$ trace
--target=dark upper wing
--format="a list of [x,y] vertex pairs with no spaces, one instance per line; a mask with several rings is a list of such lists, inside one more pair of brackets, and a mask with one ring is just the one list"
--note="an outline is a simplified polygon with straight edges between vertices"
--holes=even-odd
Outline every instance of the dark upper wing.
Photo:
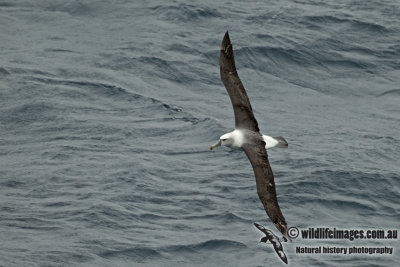
[[234,112],[235,118],[235,128],[243,128],[258,132],[259,132],[258,124],[254,116],[251,105],[244,87],[237,73],[235,65],[232,45],[230,41],[229,35],[227,30],[222,42],[219,61],[220,63],[220,71],[221,79],[225,86],[227,90],[231,100]]
[[277,242],[271,242],[273,245],[274,249],[279,257],[283,261],[287,264],[288,264],[288,260],[286,255],[283,250],[283,248],[279,240],[275,241]]
[[287,265],[288,263],[288,261],[286,255],[283,250],[283,247],[281,243],[279,238],[275,235],[272,232],[261,225],[256,223],[253,224],[258,228],[258,229],[266,234],[266,237],[262,238],[260,242],[265,242],[266,244],[269,240],[272,245],[273,245],[274,249],[282,261],[284,261]]
[[274,177],[268,159],[267,152],[265,148],[265,143],[260,140],[253,144],[244,144],[242,147],[250,161],[252,165],[254,172],[256,180],[257,190],[258,195],[263,205],[265,210],[270,218],[277,228],[283,235],[287,235],[287,224],[278,204],[275,187]]
[[266,234],[267,233],[267,229],[263,226],[259,224],[255,223],[254,224],[256,227],[257,228],[261,231]]

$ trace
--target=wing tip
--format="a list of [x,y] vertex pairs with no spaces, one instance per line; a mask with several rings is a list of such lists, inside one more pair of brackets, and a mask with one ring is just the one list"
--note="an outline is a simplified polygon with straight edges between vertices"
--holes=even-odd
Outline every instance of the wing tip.
[[254,223],[254,224],[257,229],[261,229],[261,225],[257,223]]
[[224,37],[224,39],[227,38],[229,39],[229,30],[226,30]]
[[224,36],[221,46],[221,50],[225,50],[224,51],[229,47],[230,44],[231,46],[231,43],[228,30],[227,30]]
[[225,35],[222,41],[220,51],[220,60],[221,71],[226,72],[232,72],[236,71],[235,63],[234,60],[233,49],[229,35],[228,31],[226,31]]
[[279,221],[276,223],[274,223],[275,227],[284,235],[282,236],[288,237],[288,232],[287,234],[288,229],[287,226],[286,221]]

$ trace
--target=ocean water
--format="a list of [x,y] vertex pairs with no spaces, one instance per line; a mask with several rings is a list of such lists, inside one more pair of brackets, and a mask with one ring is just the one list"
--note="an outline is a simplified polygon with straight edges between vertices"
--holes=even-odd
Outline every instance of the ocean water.
[[[277,233],[258,199],[252,167],[243,152],[226,148],[209,151],[209,147],[223,134],[234,129],[234,121],[230,100],[220,79],[218,61],[220,43],[226,30],[230,33],[239,74],[247,91],[263,134],[284,136],[289,143],[289,149],[270,149],[269,159],[274,172],[279,204],[289,225],[300,228],[321,227],[348,229],[400,229],[400,2],[396,0],[376,1],[329,0],[235,1],[177,1],[12,0],[0,3],[0,266],[284,266],[270,245],[258,243],[262,235],[252,224],[258,222]],[[395,266],[399,261],[399,240],[303,240],[298,238],[283,244],[290,266]],[[344,247],[361,246],[394,248],[394,255],[332,255],[296,253],[296,246],[317,246],[322,245]]]

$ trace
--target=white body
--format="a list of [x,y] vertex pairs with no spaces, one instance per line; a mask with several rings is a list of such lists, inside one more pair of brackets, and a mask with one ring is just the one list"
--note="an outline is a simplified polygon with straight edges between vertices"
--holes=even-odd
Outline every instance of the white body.
[[[235,130],[229,133],[225,134],[220,137],[221,145],[229,147],[233,147],[240,148],[243,144],[245,140],[244,139],[244,135],[242,131],[240,130],[235,129]],[[266,144],[265,148],[267,149],[278,146],[280,142],[276,139],[270,136],[262,135],[263,139]],[[278,137],[276,138],[280,138],[282,137]]]
[[230,147],[235,147],[239,148],[243,145],[244,141],[244,135],[242,131],[240,130],[236,130],[235,128],[235,130],[229,133],[225,134],[220,137],[221,142],[222,141],[221,145],[222,145]]

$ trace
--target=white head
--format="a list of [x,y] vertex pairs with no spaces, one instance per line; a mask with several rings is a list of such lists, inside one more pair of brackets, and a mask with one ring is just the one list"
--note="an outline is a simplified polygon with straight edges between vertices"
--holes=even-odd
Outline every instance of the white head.
[[211,150],[216,147],[221,146],[225,146],[230,147],[234,146],[235,142],[234,134],[231,132],[229,133],[227,133],[221,136],[218,142],[211,146],[210,145],[210,150]]

